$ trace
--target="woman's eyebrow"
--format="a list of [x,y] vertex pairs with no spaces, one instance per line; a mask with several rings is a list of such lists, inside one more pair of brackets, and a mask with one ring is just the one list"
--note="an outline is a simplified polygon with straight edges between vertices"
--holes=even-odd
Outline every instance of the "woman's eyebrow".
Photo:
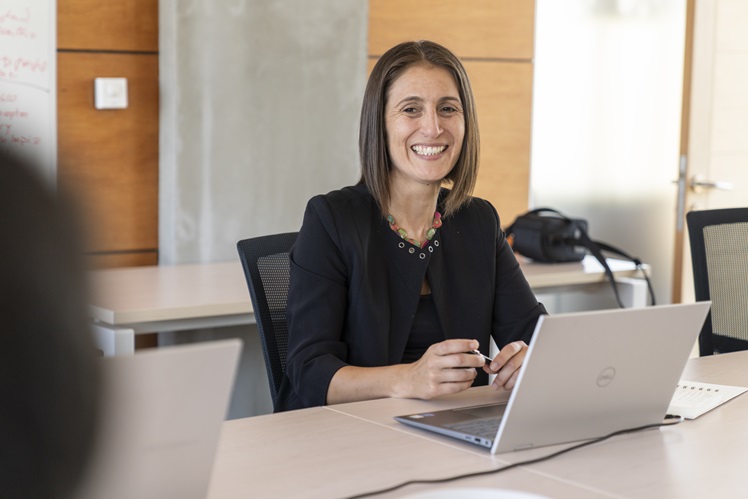
[[441,103],[449,101],[450,102],[454,102],[460,105],[461,105],[461,100],[457,97],[450,96],[446,96],[441,99],[440,100]]
[[420,97],[416,96],[409,96],[404,98],[395,105],[398,107],[405,103],[410,102],[421,102],[424,100]]
[[[424,98],[417,96],[409,96],[402,99],[396,105],[397,108],[405,103],[415,102],[418,103],[423,102]],[[461,100],[457,97],[450,96],[446,96],[439,99],[438,103],[448,102],[446,101],[454,102],[461,105]]]

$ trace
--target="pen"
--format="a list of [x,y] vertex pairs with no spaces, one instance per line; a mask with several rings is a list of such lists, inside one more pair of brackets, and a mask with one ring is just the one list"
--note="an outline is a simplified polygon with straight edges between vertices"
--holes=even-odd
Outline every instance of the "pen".
[[490,364],[491,363],[493,359],[483,354],[477,350],[473,350],[469,352],[467,353],[469,353],[480,356],[484,358],[486,364]]

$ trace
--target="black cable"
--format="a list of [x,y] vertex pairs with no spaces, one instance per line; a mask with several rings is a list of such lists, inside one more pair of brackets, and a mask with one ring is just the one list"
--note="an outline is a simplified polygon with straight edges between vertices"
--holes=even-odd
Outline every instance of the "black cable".
[[348,496],[348,499],[357,499],[390,492],[409,485],[420,484],[430,484],[443,483],[455,480],[503,472],[516,467],[534,464],[545,461],[572,451],[578,449],[607,440],[613,437],[645,430],[650,429],[676,425],[683,422],[684,418],[680,416],[667,415],[665,419],[670,420],[675,419],[675,421],[650,424],[616,431],[601,437],[583,442],[569,447],[542,457],[521,461],[499,468],[476,472],[458,475],[446,478],[434,479],[422,479],[410,480],[388,488],[363,493],[352,496]]

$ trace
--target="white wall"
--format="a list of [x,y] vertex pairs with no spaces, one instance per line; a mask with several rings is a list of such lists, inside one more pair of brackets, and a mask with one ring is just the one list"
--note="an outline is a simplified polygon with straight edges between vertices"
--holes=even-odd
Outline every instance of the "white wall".
[[357,124],[366,75],[367,3],[342,0],[242,0],[229,2],[160,0],[160,40],[161,126],[159,251],[161,264],[218,261],[236,258],[235,243],[241,238],[299,229],[306,201],[313,195],[354,183],[358,179]]
[[[677,179],[679,150],[686,0],[537,0],[531,175],[531,207],[549,206],[589,220],[591,236],[617,246],[651,264],[653,268],[653,282],[659,303],[670,303],[676,191],[672,181]],[[574,308],[586,308],[595,299],[595,306],[616,306],[612,300],[583,296],[572,299]]]

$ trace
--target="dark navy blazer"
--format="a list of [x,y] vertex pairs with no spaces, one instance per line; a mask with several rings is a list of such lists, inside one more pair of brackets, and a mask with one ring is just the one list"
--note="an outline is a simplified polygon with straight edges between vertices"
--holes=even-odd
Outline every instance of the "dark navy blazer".
[[[337,370],[347,365],[363,367],[393,365],[401,362],[419,300],[422,282],[427,274],[440,325],[446,338],[476,338],[482,352],[488,354],[490,334],[500,348],[515,340],[529,341],[538,318],[546,310],[536,300],[499,225],[499,217],[491,204],[477,197],[452,216],[446,217],[430,243],[422,249],[407,243],[391,230],[365,185],[357,185],[312,198],[308,203],[302,227],[291,253],[288,305],[289,345],[286,372],[276,403],[276,411],[324,405],[330,381]],[[475,385],[487,384],[487,375],[479,369]]]

